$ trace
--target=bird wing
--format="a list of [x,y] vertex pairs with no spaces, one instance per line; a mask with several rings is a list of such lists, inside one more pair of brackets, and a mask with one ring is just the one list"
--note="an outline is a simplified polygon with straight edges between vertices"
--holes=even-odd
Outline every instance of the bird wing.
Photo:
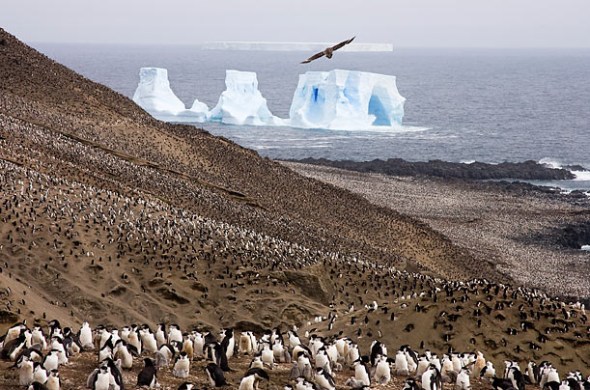
[[301,64],[309,63],[310,62],[319,58],[320,58],[325,55],[325,54],[324,50],[313,55],[304,61],[301,62]]
[[350,39],[343,41],[333,46],[332,45],[332,50],[336,50],[341,48],[346,45],[351,43],[355,38],[355,36]]

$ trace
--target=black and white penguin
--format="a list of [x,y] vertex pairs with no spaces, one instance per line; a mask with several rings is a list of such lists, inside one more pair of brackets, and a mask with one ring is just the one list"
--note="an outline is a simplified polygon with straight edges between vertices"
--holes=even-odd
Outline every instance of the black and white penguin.
[[177,390],[192,390],[194,386],[195,385],[189,382],[185,382],[181,384],[180,384]]
[[60,379],[58,370],[52,370],[50,373],[45,385],[48,390],[60,390],[61,388],[61,381]]
[[421,380],[423,390],[441,390],[441,376],[438,370],[435,365],[430,365],[428,369],[423,374]]
[[28,389],[26,390],[48,390],[46,386],[43,384],[39,382],[34,382],[26,388]]
[[28,386],[34,382],[34,364],[27,356],[23,356],[17,361],[16,365],[19,370],[19,385],[24,386]]
[[93,373],[94,377],[88,381],[91,386],[91,390],[109,390],[111,376],[109,368],[107,365],[102,365],[97,371]]
[[331,390],[335,390],[335,386],[336,386],[334,379],[331,375],[322,368],[317,368],[315,374],[314,381],[319,388],[320,386],[320,389]]
[[152,359],[148,358],[144,358],[144,367],[138,375],[137,386],[147,386],[150,388],[156,387],[157,381],[157,370],[154,363]]
[[214,363],[209,363],[204,369],[207,375],[209,382],[212,387],[220,387],[228,385],[225,379],[224,373],[218,365]]
[[402,390],[421,390],[421,387],[419,386],[414,378],[407,378],[406,381]]
[[186,378],[189,376],[190,366],[190,360],[186,352],[181,352],[179,356],[176,359],[175,363],[173,367],[173,376],[181,378]]
[[35,382],[44,383],[46,382],[49,375],[49,373],[43,366],[40,362],[35,362],[34,364],[33,377],[33,381]]
[[241,381],[239,386],[239,390],[254,390],[258,388],[258,381],[263,380],[269,381],[269,377],[267,373],[263,369],[257,368],[250,368],[245,374]]
[[59,366],[59,361],[58,350],[53,349],[46,355],[42,363],[43,367],[48,371],[50,372],[53,370],[57,370]]
[[226,355],[226,358],[229,359],[233,356],[235,347],[235,340],[233,330],[232,328],[222,329],[222,340],[221,345]]
[[0,359],[13,361],[16,361],[21,351],[27,348],[26,347],[27,339],[25,334],[25,330],[23,330],[20,335],[14,338],[7,342],[5,342],[4,346],[0,352]]

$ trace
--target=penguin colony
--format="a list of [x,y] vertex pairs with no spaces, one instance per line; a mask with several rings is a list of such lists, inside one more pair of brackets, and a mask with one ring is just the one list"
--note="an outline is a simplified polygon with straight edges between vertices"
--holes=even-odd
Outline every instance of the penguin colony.
[[[11,327],[2,340],[2,358],[16,366],[6,372],[16,387],[21,377],[34,388],[155,386],[163,376],[186,390],[196,381],[209,387],[219,384],[237,388],[263,387],[286,365],[294,377],[280,384],[294,388],[348,386],[375,386],[408,374],[408,386],[438,387],[436,357],[448,353],[447,370],[441,362],[440,377],[464,389],[474,382],[473,371],[456,351],[484,351],[486,373],[506,361],[512,364],[499,378],[520,384],[514,362],[549,361],[562,373],[590,367],[587,318],[582,304],[565,304],[531,288],[516,288],[478,278],[462,284],[394,268],[409,265],[459,281],[483,275],[495,280],[504,280],[488,262],[475,264],[443,238],[413,220],[376,207],[358,197],[299,176],[248,151],[194,129],[157,124],[131,102],[56,65],[2,31],[0,94],[0,312],[1,324],[27,319],[33,324]],[[265,342],[263,329],[279,324],[297,324],[309,331],[309,338],[287,333],[283,342]],[[191,340],[193,325],[202,330],[231,326],[252,332],[210,336],[201,347],[197,331]],[[588,284],[569,283],[558,272],[546,276],[556,288],[569,287],[580,297],[589,291]],[[92,369],[75,383],[70,368],[92,355]],[[236,375],[227,369],[245,357],[234,349],[249,351],[250,366]],[[349,344],[350,355],[334,354],[333,343]],[[405,356],[411,351],[424,359],[421,370]],[[90,328],[81,321],[117,325]],[[557,383],[554,371],[547,371],[546,383]],[[156,327],[125,325],[162,322],[169,324]],[[326,351],[316,350],[318,340],[327,346]],[[387,346],[397,348],[396,353],[385,353]],[[59,326],[68,323],[78,331]]]
[[[400,345],[392,354],[384,343],[374,339],[367,350],[362,351],[355,339],[340,334],[324,337],[306,332],[306,337],[300,337],[294,329],[283,333],[278,327],[256,336],[251,330],[234,333],[233,329],[222,329],[218,336],[209,332],[183,331],[175,324],[160,324],[153,330],[147,324],[125,326],[121,329],[98,326],[93,330],[86,321],[76,332],[53,319],[45,328],[35,324],[31,329],[24,323],[14,324],[3,336],[0,345],[0,358],[13,364],[7,369],[11,379],[5,384],[11,388],[60,390],[74,388],[86,388],[94,390],[119,390],[136,387],[151,388],[175,388],[179,390],[222,387],[249,390],[269,387],[272,374],[278,377],[272,384],[275,389],[279,384],[286,390],[333,390],[337,388],[367,389],[396,383],[405,390],[441,390],[445,384],[452,384],[454,389],[467,390],[473,387],[501,390],[524,390],[528,384],[549,390],[590,390],[590,376],[584,376],[579,369],[561,373],[548,361],[521,363],[507,360],[498,368],[479,351],[463,353],[452,351],[439,355],[427,349],[418,352],[408,345]],[[85,383],[74,383],[72,379],[62,381],[61,372],[83,360],[94,362],[96,367],[88,372],[80,373],[78,367],[76,378],[86,374]],[[228,381],[225,375],[231,375],[236,382]],[[236,369],[237,365],[244,369],[242,375]]]

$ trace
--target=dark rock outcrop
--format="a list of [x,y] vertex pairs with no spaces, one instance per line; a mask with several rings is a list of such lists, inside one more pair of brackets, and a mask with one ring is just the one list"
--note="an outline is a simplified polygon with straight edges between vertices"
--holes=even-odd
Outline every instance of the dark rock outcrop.
[[569,170],[552,168],[531,160],[517,163],[507,162],[496,164],[477,162],[467,164],[434,160],[426,162],[412,162],[397,158],[385,160],[376,159],[371,161],[360,162],[348,160],[335,161],[324,159],[307,158],[293,162],[327,166],[360,172],[379,173],[395,176],[431,176],[445,178],[453,178],[479,180],[506,179],[535,180],[569,180],[575,177]]

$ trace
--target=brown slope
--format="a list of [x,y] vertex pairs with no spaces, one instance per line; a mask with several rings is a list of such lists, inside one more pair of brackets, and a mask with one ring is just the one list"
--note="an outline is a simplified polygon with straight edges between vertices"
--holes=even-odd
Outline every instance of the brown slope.
[[[83,143],[115,158],[125,160],[134,168],[140,165],[183,186],[182,190],[161,182],[141,181],[135,172],[116,172],[108,177],[110,185],[150,192],[172,204],[186,206],[203,215],[252,228],[270,235],[296,241],[315,248],[339,249],[359,253],[372,259],[402,265],[408,260],[421,268],[446,277],[459,278],[493,274],[493,270],[478,268],[466,255],[447,240],[424,225],[386,209],[377,207],[348,192],[307,179],[228,141],[190,127],[167,125],[154,120],[127,98],[89,80],[56,63],[2,31],[0,37],[4,41],[0,48],[0,84],[2,111],[8,121],[18,125],[32,124],[53,137],[66,137],[73,143]],[[105,185],[105,167],[84,155],[69,155],[27,137],[14,140],[8,131],[6,145],[18,143],[25,144],[28,151],[38,151],[41,161],[47,156],[53,156],[51,169],[61,175],[101,186]],[[4,158],[23,159],[23,155],[4,147],[2,153]],[[196,191],[202,192],[215,199],[195,200],[190,194]]]

